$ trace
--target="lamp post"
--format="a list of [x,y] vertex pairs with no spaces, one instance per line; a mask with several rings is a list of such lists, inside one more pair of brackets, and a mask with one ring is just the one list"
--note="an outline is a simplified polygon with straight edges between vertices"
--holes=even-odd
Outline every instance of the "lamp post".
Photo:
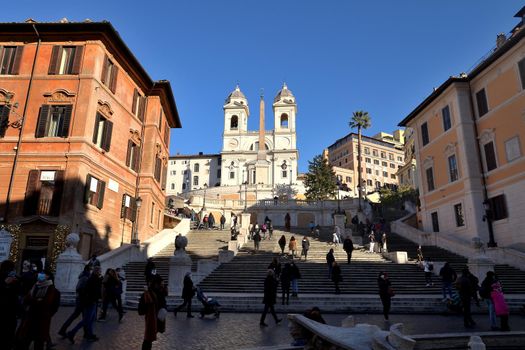
[[203,204],[202,211],[204,212],[206,209],[205,204],[206,206],[206,194],[207,188],[208,186],[206,182],[204,185],[204,193]]
[[131,241],[131,245],[132,244],[138,245],[140,242],[138,238],[138,226],[140,210],[142,204],[142,200],[140,196],[136,198],[135,202],[136,210],[137,210],[135,220],[132,237]]
[[488,247],[497,247],[497,242],[495,242],[494,238],[494,234],[492,222],[492,209],[489,201],[488,199],[483,202],[483,206],[485,211],[485,214],[484,219],[486,219],[488,227],[489,235],[489,241],[487,244]]

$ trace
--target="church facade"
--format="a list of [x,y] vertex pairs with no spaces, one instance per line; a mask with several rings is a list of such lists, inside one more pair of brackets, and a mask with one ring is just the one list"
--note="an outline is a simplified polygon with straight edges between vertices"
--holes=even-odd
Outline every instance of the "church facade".
[[[199,185],[195,184],[195,162],[202,158],[203,154],[185,156],[181,154],[170,158],[167,182],[167,189],[173,188],[176,192],[181,193],[201,188],[200,183],[206,183],[208,188],[219,186],[224,187],[232,187],[232,193],[239,193],[239,186],[245,184],[262,189],[273,189],[279,187],[293,186],[297,184],[298,160],[298,152],[296,142],[296,122],[297,106],[294,96],[285,83],[275,97],[272,104],[274,126],[274,130],[265,130],[265,105],[264,96],[260,95],[259,106],[259,130],[253,131],[248,130],[248,122],[250,115],[250,108],[246,97],[238,85],[227,97],[223,106],[224,116],[223,147],[217,160],[209,158],[199,166]],[[179,164],[186,164],[188,169],[181,169]],[[177,165],[177,169],[171,169],[172,165]]]

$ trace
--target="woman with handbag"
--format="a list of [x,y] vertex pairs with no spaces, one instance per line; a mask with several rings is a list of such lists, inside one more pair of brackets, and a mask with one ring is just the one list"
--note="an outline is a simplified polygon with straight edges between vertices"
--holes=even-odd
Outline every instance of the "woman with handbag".
[[379,294],[383,307],[383,313],[385,321],[389,321],[389,314],[391,306],[391,299],[395,294],[391,287],[391,283],[388,276],[385,272],[380,272],[377,281],[378,282]]
[[167,290],[160,275],[155,275],[150,281],[147,289],[142,295],[139,301],[138,313],[145,316],[145,328],[144,339],[142,345],[142,350],[151,350],[153,341],[157,340],[157,333],[164,333],[165,329],[165,319],[167,314],[166,303]]

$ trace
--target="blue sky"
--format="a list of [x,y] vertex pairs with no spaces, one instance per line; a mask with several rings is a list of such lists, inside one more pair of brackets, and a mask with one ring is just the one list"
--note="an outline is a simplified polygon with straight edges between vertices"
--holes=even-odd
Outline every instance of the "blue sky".
[[171,153],[220,153],[223,122],[222,106],[225,98],[238,82],[249,101],[251,112],[249,129],[258,129],[258,98],[260,89],[265,88],[267,129],[273,127],[270,107],[274,96],[285,80],[296,97],[298,106],[297,135],[300,158],[300,171],[306,172],[308,161],[337,139],[350,132],[348,122],[353,110],[367,110],[372,118],[372,127],[364,133],[370,135],[380,131],[391,132],[408,113],[448,77],[467,70],[495,44],[496,34],[509,31],[518,21],[513,15],[525,4],[517,0],[397,0],[365,1],[343,0],[317,0],[259,1],[251,0],[135,1],[98,0],[84,1],[36,1],[19,0],[3,2],[0,21],[7,22],[22,21],[30,17],[38,21],[55,21],[65,17],[74,22],[86,19],[111,21],[153,79],[167,79],[171,81],[183,125],[182,129],[172,130]]

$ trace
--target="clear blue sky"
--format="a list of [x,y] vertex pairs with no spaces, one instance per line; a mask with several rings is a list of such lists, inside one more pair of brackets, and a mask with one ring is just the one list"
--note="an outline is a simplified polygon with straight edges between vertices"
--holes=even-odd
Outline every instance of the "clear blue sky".
[[301,171],[306,172],[308,161],[337,139],[349,132],[348,121],[353,111],[362,109],[368,111],[372,118],[372,128],[366,131],[367,136],[382,131],[391,132],[408,113],[448,77],[467,70],[495,44],[496,34],[508,31],[519,21],[512,16],[525,4],[517,0],[398,0],[365,1],[335,0],[268,0],[118,1],[114,0],[66,1],[3,1],[0,22],[22,21],[30,17],[38,21],[55,21],[65,17],[74,22],[89,18],[95,21],[107,20],[112,23],[153,79],[167,79],[171,81],[183,125],[182,129],[172,130],[171,153],[220,152],[223,123],[222,104],[238,81],[251,106],[250,129],[258,128],[258,95],[261,88],[265,90],[267,109],[267,129],[272,127],[270,103],[284,80],[295,95],[298,106],[297,129]]

